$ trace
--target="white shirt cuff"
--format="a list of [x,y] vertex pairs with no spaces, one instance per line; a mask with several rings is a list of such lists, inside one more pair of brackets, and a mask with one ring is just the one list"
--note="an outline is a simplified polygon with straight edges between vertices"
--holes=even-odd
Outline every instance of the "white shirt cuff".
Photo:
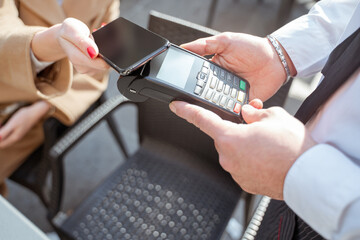
[[31,49],[30,50],[30,54],[32,63],[34,68],[36,72],[37,73],[41,72],[44,69],[50,65],[54,63],[52,62],[47,62],[39,61],[36,57]]
[[360,170],[356,164],[349,158],[337,149],[327,144],[318,144],[299,157],[290,169],[286,177],[284,185],[284,200],[290,207],[297,214],[312,227],[318,231],[322,235],[327,238],[336,233],[342,219],[342,214],[354,201],[360,197]]
[[290,57],[298,73],[297,77],[306,77],[311,76],[317,73],[322,69],[326,62],[330,53],[334,48],[343,34],[345,29],[353,14],[359,1],[345,0],[341,2],[328,0],[323,0],[314,5],[314,6],[307,15],[305,15],[287,24],[273,33],[271,35],[279,41]]

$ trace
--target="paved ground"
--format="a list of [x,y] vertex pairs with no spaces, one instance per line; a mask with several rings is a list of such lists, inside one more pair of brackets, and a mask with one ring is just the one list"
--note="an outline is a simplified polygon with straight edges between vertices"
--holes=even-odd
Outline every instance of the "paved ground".
[[[101,124],[66,157],[66,187],[64,208],[68,209],[77,204],[103,177],[108,175],[113,169],[123,161],[122,153],[117,148],[105,124]],[[253,0],[220,0],[214,15],[212,28],[221,31],[231,31],[244,32],[264,36],[276,28],[275,23],[277,10],[279,6],[279,0],[264,0],[261,4]],[[127,0],[121,0],[121,15],[143,26],[147,26],[148,13],[152,9],[196,23],[205,25],[210,5],[210,0]],[[9,201],[45,232],[53,231],[47,222],[45,216],[45,211],[38,199],[25,189],[9,181],[10,191]],[[132,152],[137,148],[136,121],[136,111],[129,106],[115,113],[117,118],[121,120],[121,132],[128,140],[128,147]],[[312,86],[313,79],[305,79],[295,81],[285,108],[291,113],[295,112],[301,101],[308,93]],[[290,17],[293,18],[307,12],[307,2],[302,2],[297,4]],[[116,75],[112,75],[111,86],[116,82]],[[116,94],[116,88],[112,86],[110,94]]]

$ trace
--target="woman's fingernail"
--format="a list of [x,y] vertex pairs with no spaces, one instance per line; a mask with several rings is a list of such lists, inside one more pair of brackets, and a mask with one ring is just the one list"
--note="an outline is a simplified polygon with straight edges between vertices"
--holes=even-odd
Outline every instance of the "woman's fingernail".
[[97,28],[94,28],[92,32],[94,32],[98,30]]
[[108,23],[103,22],[101,25],[101,27],[103,27]]
[[88,55],[89,53],[90,58],[94,59],[96,56],[96,52],[94,48],[92,47],[88,47],[87,49]]

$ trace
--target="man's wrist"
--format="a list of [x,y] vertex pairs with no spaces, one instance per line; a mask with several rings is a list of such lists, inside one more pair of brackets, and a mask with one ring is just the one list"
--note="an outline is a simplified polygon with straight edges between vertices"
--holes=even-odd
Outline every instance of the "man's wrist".
[[289,79],[297,74],[296,68],[295,67],[291,59],[284,48],[282,46],[280,42],[276,39],[270,35],[266,35],[268,36],[266,37],[268,41],[277,55],[279,60],[280,61],[282,65],[286,75],[286,80],[285,78],[284,84],[286,84]]

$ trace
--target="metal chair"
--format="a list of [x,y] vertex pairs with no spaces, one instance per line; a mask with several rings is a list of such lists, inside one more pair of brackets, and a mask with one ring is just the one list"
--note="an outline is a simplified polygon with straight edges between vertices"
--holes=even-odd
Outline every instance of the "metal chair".
[[[199,130],[171,113],[167,105],[150,99],[144,102],[135,103],[138,109],[138,117],[140,144],[139,149],[118,168],[100,185],[75,209],[70,213],[61,211],[61,200],[63,184],[58,175],[62,174],[63,158],[73,145],[104,117],[101,110],[94,114],[95,120],[85,123],[79,123],[80,130],[74,128],[62,138],[50,149],[48,158],[52,166],[52,181],[53,185],[51,198],[49,218],[60,235],[65,239],[220,239],[238,201],[242,191],[229,175],[218,165],[218,156],[211,139]],[[209,36],[209,32],[197,30],[189,26],[182,26],[182,33],[179,26],[175,31],[187,41],[193,40],[199,37]],[[113,103],[109,108],[119,107],[130,102],[124,97],[119,94],[113,98]],[[171,36],[163,35],[171,41]],[[168,21],[160,23],[166,26]],[[186,38],[188,32],[192,37]],[[153,18],[149,24],[155,23]],[[118,120],[121,128],[121,119]]]
[[[73,145],[78,141],[107,114],[108,110],[96,110],[91,115],[93,120],[81,122],[51,148],[48,157],[52,167],[53,186],[52,191],[49,217],[53,225],[61,236],[65,239],[221,239],[226,226],[240,198],[242,191],[229,174],[222,170],[218,163],[218,156],[211,139],[198,129],[171,113],[167,105],[153,100],[149,99],[144,102],[135,103],[138,109],[138,124],[140,143],[139,149],[122,165],[118,168],[100,185],[75,209],[69,213],[61,211],[62,182],[58,175],[63,173],[57,169],[63,165],[63,158]],[[212,35],[213,31],[158,13],[152,11],[149,23],[149,29],[164,36],[172,42],[177,44]],[[113,109],[130,103],[123,95],[117,95],[112,98],[112,103],[106,108]]]
[[[221,33],[214,30],[195,24],[161,13],[155,11],[151,11],[150,14],[149,24],[148,28],[152,31],[160,35],[165,36],[173,43],[180,44],[194,40],[194,39],[212,36]],[[244,215],[242,219],[236,219],[241,221],[244,226],[249,225],[244,233],[243,238],[246,239],[252,239],[249,233],[256,227],[254,222],[258,219],[256,213],[260,211],[268,199],[269,198],[256,195],[252,195],[242,191],[241,197],[244,202],[243,211]],[[268,108],[274,106],[284,106],[286,100],[293,81],[292,77],[287,83],[280,88],[276,94],[264,102],[264,108]],[[202,29],[202,31],[196,31],[189,30],[187,26],[190,26],[194,29]],[[216,6],[216,1],[212,1],[212,3]],[[183,142],[176,144],[184,144]],[[184,34],[185,31],[188,34]]]

